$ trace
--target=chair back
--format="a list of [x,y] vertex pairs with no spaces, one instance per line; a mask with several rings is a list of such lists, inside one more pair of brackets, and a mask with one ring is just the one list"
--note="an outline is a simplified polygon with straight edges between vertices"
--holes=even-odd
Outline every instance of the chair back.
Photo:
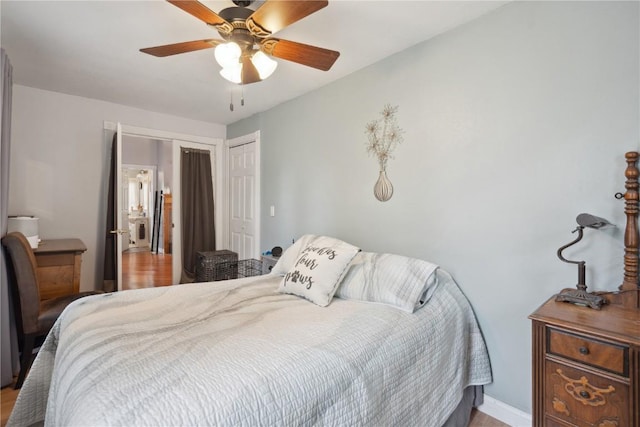
[[25,236],[19,232],[12,232],[2,238],[2,245],[7,249],[9,261],[7,264],[14,308],[17,315],[16,320],[19,333],[29,334],[38,332],[38,320],[40,308],[40,297],[37,273],[37,265],[35,256]]

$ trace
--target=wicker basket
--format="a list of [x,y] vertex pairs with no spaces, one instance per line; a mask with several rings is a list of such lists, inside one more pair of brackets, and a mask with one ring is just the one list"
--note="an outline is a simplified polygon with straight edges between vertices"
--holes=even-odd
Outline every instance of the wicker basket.
[[255,259],[245,259],[245,260],[225,262],[217,265],[217,270],[220,275],[228,279],[242,278],[262,275],[262,261]]
[[216,251],[196,252],[196,282],[203,282],[233,279],[237,278],[237,267],[235,273],[229,264],[237,264],[238,260],[238,254],[232,251],[226,250]]
[[255,276],[262,275],[262,261],[255,259],[245,259],[247,260],[242,260],[238,262],[238,277],[250,277]]

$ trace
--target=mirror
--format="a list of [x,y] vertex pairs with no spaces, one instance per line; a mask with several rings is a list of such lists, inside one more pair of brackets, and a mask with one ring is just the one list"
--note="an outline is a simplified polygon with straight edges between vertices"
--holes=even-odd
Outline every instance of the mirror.
[[134,248],[138,248],[142,250],[151,250],[152,239],[157,237],[152,235],[152,228],[149,226],[153,224],[154,216],[153,200],[155,177],[155,170],[144,166],[140,167],[132,165],[123,165],[122,171],[123,187],[123,201],[122,206],[126,209],[123,213],[122,221],[128,228],[129,232],[128,239],[123,240],[123,251]]

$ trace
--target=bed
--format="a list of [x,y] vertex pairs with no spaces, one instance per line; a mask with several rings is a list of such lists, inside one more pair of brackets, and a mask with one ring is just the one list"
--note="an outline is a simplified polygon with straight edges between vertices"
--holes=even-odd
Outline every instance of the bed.
[[[134,290],[86,297],[73,303],[64,311],[43,344],[18,397],[7,425],[98,426],[106,425],[149,426],[228,426],[387,425],[458,426],[467,423],[471,406],[478,403],[482,386],[492,381],[488,352],[472,308],[449,273],[430,263],[396,255],[366,253],[354,248],[327,250],[328,237],[307,235],[288,248],[269,275],[230,280]],[[333,289],[322,289],[319,270],[330,263],[330,282],[337,282]]]

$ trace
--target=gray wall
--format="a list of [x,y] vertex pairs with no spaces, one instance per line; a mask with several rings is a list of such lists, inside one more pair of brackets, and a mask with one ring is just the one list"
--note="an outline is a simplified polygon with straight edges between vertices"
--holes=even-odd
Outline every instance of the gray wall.
[[159,162],[159,147],[161,142],[153,139],[138,137],[133,137],[124,135],[122,139],[122,164],[129,164],[153,166],[158,166]]
[[39,216],[40,235],[42,239],[67,238],[71,237],[80,238],[88,248],[83,257],[80,286],[82,290],[93,289],[96,284],[101,287],[103,270],[106,200],[106,186],[110,154],[110,144],[112,132],[103,132],[103,121],[120,122],[127,125],[185,134],[219,138],[225,138],[226,128],[222,125],[201,122],[100,101],[31,88],[14,84],[13,94],[10,184],[8,214],[19,213]]
[[[574,238],[575,215],[586,211],[618,223],[618,229],[587,231],[584,241],[565,256],[586,259],[589,289],[613,290],[622,282],[623,204],[612,196],[624,188],[624,152],[639,149],[639,2],[517,2],[503,7],[471,23],[395,55],[308,95],[227,127],[230,139],[260,129],[262,145],[262,249],[291,244],[291,239],[305,233],[322,233],[339,237],[366,250],[404,254],[436,262],[453,274],[475,309],[489,347],[495,382],[486,388],[486,394],[522,410],[531,412],[531,368],[530,322],[526,317],[551,295],[576,283],[577,269],[556,259],[556,249]],[[365,153],[365,124],[375,118],[386,103],[399,106],[398,120],[406,136],[387,169],[395,190],[393,198],[384,204],[373,198],[373,186],[378,175],[377,162]],[[270,204],[275,206],[276,217],[268,216]]]

